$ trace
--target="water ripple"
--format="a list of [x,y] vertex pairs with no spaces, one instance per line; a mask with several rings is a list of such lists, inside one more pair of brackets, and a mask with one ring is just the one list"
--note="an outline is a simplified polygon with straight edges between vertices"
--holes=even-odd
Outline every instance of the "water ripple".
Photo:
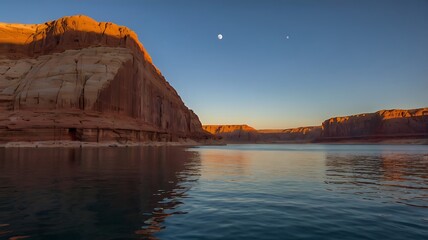
[[389,201],[415,207],[428,208],[428,184],[427,180],[428,176],[428,160],[423,155],[417,154],[381,154],[373,156],[341,154],[328,154],[326,157],[326,178],[325,182],[328,186],[329,191],[334,191],[345,194],[353,194],[358,195],[367,199],[386,199]]
[[0,149],[0,238],[63,239],[290,239],[425,239],[428,234],[428,146],[384,146],[316,145],[246,145],[183,149],[179,148],[75,149]]

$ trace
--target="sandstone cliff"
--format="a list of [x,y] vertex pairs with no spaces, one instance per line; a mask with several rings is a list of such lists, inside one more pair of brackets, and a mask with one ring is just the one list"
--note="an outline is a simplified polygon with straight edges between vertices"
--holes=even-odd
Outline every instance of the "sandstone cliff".
[[212,134],[213,134],[219,138],[230,142],[253,142],[258,140],[258,132],[253,128],[247,125],[243,124],[244,125],[204,125],[202,126],[204,130]]
[[427,137],[428,137],[428,108],[422,108],[418,109],[404,110],[399,109],[387,110],[383,110],[373,113],[360,114],[351,116],[339,117],[330,118],[322,123],[322,134],[321,136],[323,140],[328,140],[352,138],[359,138],[363,139],[372,138]]
[[288,129],[273,129],[259,130],[260,135],[260,139],[264,141],[279,142],[287,142],[291,141],[304,142],[314,141],[312,140],[319,138],[321,134],[321,126],[310,126],[308,127],[303,127]]
[[317,142],[352,141],[375,141],[393,139],[428,139],[428,108],[419,108],[421,109],[399,110],[401,109],[387,110],[383,110],[373,113],[360,114],[351,116],[339,117],[330,118],[322,123],[322,126],[304,127],[289,129],[283,129],[257,130],[246,125],[211,125],[203,126],[204,129],[227,142],[257,142],[261,143],[270,142]]
[[227,142],[257,142],[261,143],[268,142],[291,142],[295,141],[302,142],[306,142],[311,141],[319,137],[321,132],[321,127],[305,127],[289,129],[275,129],[257,130],[247,125],[203,125],[203,129],[213,134],[219,138]]
[[138,40],[136,34],[129,29],[112,23],[98,22],[88,17],[79,15],[63,18],[42,24],[10,24],[0,23],[0,141],[67,140],[102,141],[108,140],[129,141],[150,141],[154,140],[175,141],[182,138],[205,138],[210,135],[203,131],[198,116],[186,107],[179,96],[153,64],[149,55]]

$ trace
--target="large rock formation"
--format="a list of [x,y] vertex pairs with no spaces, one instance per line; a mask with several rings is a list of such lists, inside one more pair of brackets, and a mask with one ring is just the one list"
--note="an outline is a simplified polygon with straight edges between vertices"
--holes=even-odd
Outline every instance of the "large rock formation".
[[227,142],[240,142],[269,143],[292,142],[306,142],[311,141],[319,137],[321,132],[321,127],[305,127],[289,129],[275,129],[257,130],[250,126],[243,124],[245,125],[203,125],[203,129],[213,134],[219,138]]
[[289,142],[293,141],[298,142],[309,142],[320,137],[321,133],[321,126],[310,126],[308,127],[302,127],[287,129],[280,129],[260,130],[257,131],[260,133],[260,139],[264,141],[277,142]]
[[0,23],[0,141],[65,140],[100,141],[112,140],[127,141],[145,141],[158,140],[171,141],[183,138],[204,138],[209,135],[203,131],[198,116],[186,107],[179,96],[153,64],[149,55],[138,40],[136,34],[128,28],[109,23],[99,22],[82,15],[63,18],[42,24],[10,24]]
[[399,109],[387,110],[383,110],[373,113],[360,114],[351,116],[339,117],[330,118],[322,123],[322,129],[321,140],[349,139],[387,138],[413,138],[428,137],[428,108],[421,108],[419,109],[403,110]]
[[253,128],[245,124],[241,125],[203,125],[203,129],[208,132],[215,135],[216,136],[221,139],[225,140],[229,142],[253,142],[258,140],[258,132]]
[[402,110],[398,109],[392,110],[383,110],[373,113],[360,114],[351,116],[339,117],[330,118],[322,123],[322,126],[304,127],[289,129],[285,129],[257,130],[246,125],[209,125],[203,126],[204,129],[227,142],[257,142],[261,143],[272,142],[319,142],[350,141],[379,141],[391,139],[428,139],[428,108],[419,108],[421,109]]

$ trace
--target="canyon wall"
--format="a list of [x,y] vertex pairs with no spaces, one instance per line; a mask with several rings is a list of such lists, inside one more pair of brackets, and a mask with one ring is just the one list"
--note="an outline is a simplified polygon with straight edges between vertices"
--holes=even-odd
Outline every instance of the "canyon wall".
[[0,142],[17,141],[63,140],[98,141],[175,141],[188,138],[199,140],[211,137],[204,131],[196,114],[187,108],[177,93],[153,64],[149,55],[138,40],[136,34],[128,28],[109,23],[98,22],[88,17],[80,15],[62,18],[42,24],[10,24],[0,23]]
[[342,117],[336,117],[323,121],[322,126],[302,127],[290,129],[283,129],[257,130],[247,125],[211,125],[203,126],[204,129],[226,142],[278,143],[295,142],[325,142],[348,141],[379,141],[391,139],[428,139],[428,108],[405,110],[398,109],[390,110],[383,110],[373,113],[368,113]]
[[353,138],[359,138],[363,139],[368,138],[394,138],[417,137],[428,137],[428,108],[419,108],[421,109],[400,110],[402,109],[383,110],[373,113],[369,113],[350,116],[330,118],[322,123],[322,130],[321,139],[326,140]]
[[243,124],[241,125],[203,125],[203,129],[208,132],[216,136],[218,137],[216,138],[222,139],[229,142],[253,142],[258,141],[258,132],[253,128],[247,125]]
[[283,129],[275,130],[277,129],[267,130],[259,130],[260,136],[261,141],[279,142],[290,142],[294,141],[299,142],[309,142],[320,137],[321,133],[321,126],[310,126],[308,127],[301,127],[289,129]]
[[203,125],[203,129],[213,134],[223,141],[228,142],[258,142],[262,143],[287,142],[307,142],[319,137],[321,131],[321,127],[305,127],[289,129],[275,129],[257,130],[247,125],[243,124],[244,125]]

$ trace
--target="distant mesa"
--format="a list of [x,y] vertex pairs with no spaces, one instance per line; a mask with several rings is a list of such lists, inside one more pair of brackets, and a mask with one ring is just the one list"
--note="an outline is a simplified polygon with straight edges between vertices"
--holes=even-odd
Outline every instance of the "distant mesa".
[[392,142],[416,140],[421,143],[428,143],[428,108],[419,108],[421,109],[400,110],[402,109],[383,110],[373,113],[368,113],[342,117],[333,117],[323,122],[321,126],[316,126],[287,129],[256,130],[248,125],[203,125],[204,129],[226,142],[282,143],[311,142],[376,142],[388,140]]
[[255,131],[257,130],[245,124],[241,124],[243,125],[204,125],[203,128],[204,130],[209,132],[212,134],[226,133],[230,133],[238,131],[250,132]]
[[240,141],[247,142],[256,141],[258,138],[258,134],[257,130],[245,124],[241,124],[243,125],[203,125],[203,129],[208,132],[222,139],[234,141]]
[[428,138],[428,108],[420,108],[405,110],[399,109],[385,110],[381,110],[374,113],[367,113],[349,116],[330,118],[322,123],[322,127],[321,140],[350,139],[367,139],[400,138]]
[[292,142],[308,142],[313,140],[319,136],[321,132],[321,127],[305,127],[289,129],[271,129],[257,130],[245,124],[241,125],[203,125],[203,129],[215,135],[217,138],[229,143],[233,143],[246,142],[263,143],[267,142],[271,143]]
[[139,41],[136,34],[126,27],[107,22],[98,22],[86,16],[79,15],[62,18],[41,24],[16,24],[0,23],[0,142],[19,141],[70,140],[99,142],[104,141],[178,141],[184,139],[202,139],[211,136],[203,130],[197,115],[186,107],[178,94],[153,64],[150,56]]

